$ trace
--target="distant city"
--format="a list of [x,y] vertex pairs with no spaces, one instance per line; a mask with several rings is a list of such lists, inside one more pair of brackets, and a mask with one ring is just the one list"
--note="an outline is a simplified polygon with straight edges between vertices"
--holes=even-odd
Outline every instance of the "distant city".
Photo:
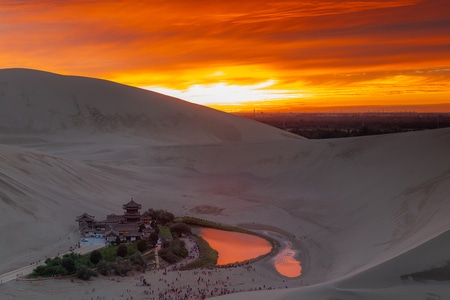
[[330,113],[276,113],[255,112],[251,113],[234,113],[237,115],[264,123],[299,135],[311,139],[335,138],[361,136],[383,134],[403,132],[450,127],[450,113],[414,113],[410,112],[400,113]]

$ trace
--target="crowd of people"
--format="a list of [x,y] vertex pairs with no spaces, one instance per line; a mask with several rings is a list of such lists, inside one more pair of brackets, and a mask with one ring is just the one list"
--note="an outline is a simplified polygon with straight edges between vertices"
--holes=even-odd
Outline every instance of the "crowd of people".
[[[141,275],[138,282],[136,283],[136,287],[142,287],[141,293],[144,293],[145,299],[156,300],[178,300],[193,299],[198,300],[216,296],[245,291],[268,290],[279,288],[288,288],[284,280],[278,280],[278,286],[268,285],[254,279],[260,277],[255,268],[247,262],[232,265],[200,270],[183,271],[179,271],[179,268],[199,258],[200,253],[197,243],[191,236],[184,240],[189,251],[189,256],[180,263],[169,266],[161,270],[155,270],[148,275]],[[276,281],[271,280],[270,283],[276,283]]]
[[[90,292],[88,297],[84,297],[80,300],[132,300],[137,299],[160,300],[185,300],[189,299],[198,300],[234,293],[249,291],[279,289],[287,287],[283,280],[279,280],[277,286],[273,286],[278,282],[271,280],[266,280],[266,283],[270,281],[272,285],[262,283],[260,274],[253,267],[235,266],[234,267],[216,268],[200,270],[182,271],[163,269],[154,271],[144,274],[140,274],[138,278],[134,277],[133,289],[129,288],[113,296],[103,296],[101,289],[93,290]],[[111,280],[120,282],[125,279],[110,278]]]
[[[114,288],[114,294],[111,290],[106,290],[99,288],[86,291],[81,300],[132,300],[137,299],[160,300],[184,300],[188,299],[199,300],[234,293],[249,291],[280,289],[289,288],[283,278],[269,273],[263,269],[255,266],[247,262],[233,265],[185,271],[180,270],[183,264],[186,264],[199,258],[200,252],[195,239],[190,237],[185,238],[186,246],[189,251],[189,255],[185,260],[180,263],[157,269],[125,277],[112,277],[108,279],[117,284],[117,287],[128,287],[124,290]],[[81,299],[73,297],[69,300]]]

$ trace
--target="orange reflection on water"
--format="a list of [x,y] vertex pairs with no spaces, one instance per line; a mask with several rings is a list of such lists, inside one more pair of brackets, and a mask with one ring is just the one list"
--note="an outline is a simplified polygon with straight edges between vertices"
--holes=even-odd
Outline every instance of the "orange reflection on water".
[[275,258],[274,266],[277,271],[282,275],[290,278],[297,277],[301,275],[301,266],[299,261],[294,258],[296,251],[292,250],[289,242],[288,241],[286,248],[281,251]]
[[259,237],[247,234],[226,231],[207,228],[202,228],[200,231],[200,236],[208,242],[211,248],[215,249],[219,253],[217,265],[224,265],[232,263],[240,262],[255,258],[270,252],[272,247],[268,241]]

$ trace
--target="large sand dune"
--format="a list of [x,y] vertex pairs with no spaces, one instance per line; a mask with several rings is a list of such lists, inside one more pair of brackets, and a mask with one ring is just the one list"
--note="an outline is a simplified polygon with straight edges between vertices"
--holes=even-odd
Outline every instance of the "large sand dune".
[[450,129],[370,137],[328,140],[306,140],[264,125],[154,93],[95,79],[63,76],[31,70],[11,69],[0,71],[0,228],[2,239],[0,246],[0,273],[66,250],[76,237],[75,217],[86,211],[100,217],[112,212],[120,212],[121,205],[132,196],[146,208],[165,208],[179,215],[193,215],[231,224],[240,224],[254,228],[270,228],[286,234],[298,247],[303,273],[297,288],[245,295],[257,299],[340,299],[424,299],[429,293],[444,296],[450,296],[450,288],[440,283],[403,283],[399,275],[420,271],[450,261],[450,197]]

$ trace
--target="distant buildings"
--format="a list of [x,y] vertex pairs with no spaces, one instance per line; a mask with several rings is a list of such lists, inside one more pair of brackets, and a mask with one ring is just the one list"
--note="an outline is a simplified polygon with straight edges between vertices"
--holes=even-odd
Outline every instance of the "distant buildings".
[[79,233],[85,237],[91,237],[104,238],[108,244],[115,242],[118,238],[121,242],[131,242],[136,240],[148,238],[150,234],[153,230],[150,225],[152,219],[148,216],[142,215],[140,214],[141,204],[136,203],[131,197],[131,201],[123,205],[124,213],[123,215],[119,215],[111,214],[106,216],[106,220],[100,221],[96,221],[94,216],[84,213],[76,218],[79,225]]

